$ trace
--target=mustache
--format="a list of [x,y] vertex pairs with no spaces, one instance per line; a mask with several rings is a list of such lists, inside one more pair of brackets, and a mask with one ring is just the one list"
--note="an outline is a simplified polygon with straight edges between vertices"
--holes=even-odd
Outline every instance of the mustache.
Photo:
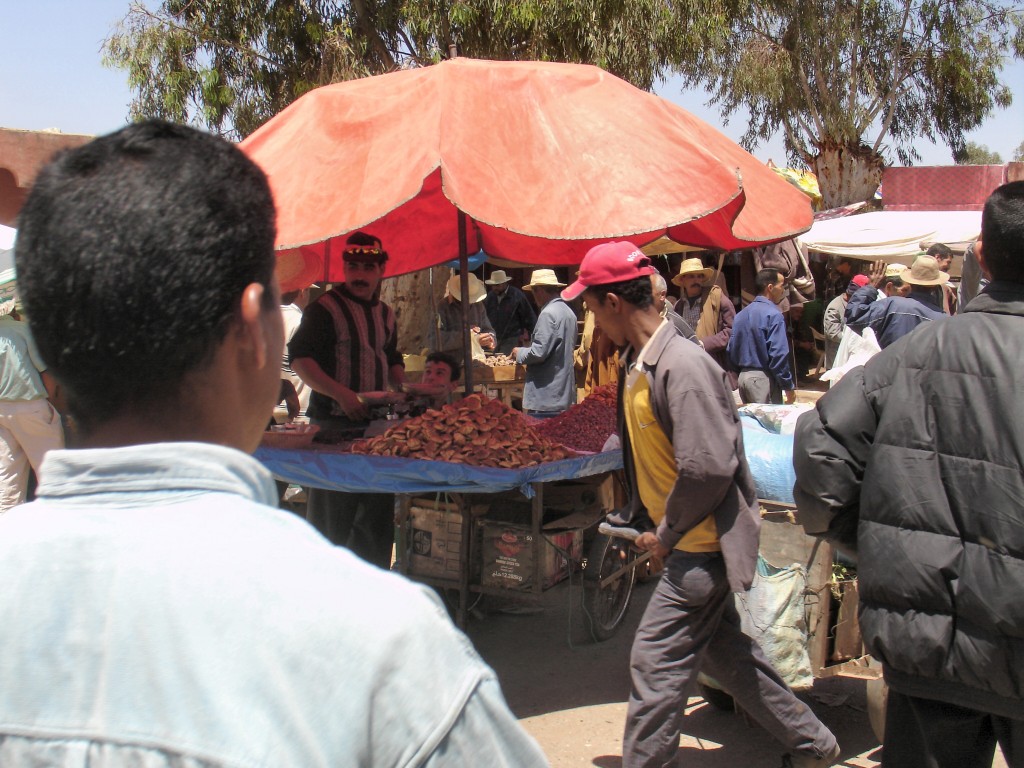
[[358,287],[367,288],[369,287],[369,283],[365,281],[353,281],[351,284],[352,287]]

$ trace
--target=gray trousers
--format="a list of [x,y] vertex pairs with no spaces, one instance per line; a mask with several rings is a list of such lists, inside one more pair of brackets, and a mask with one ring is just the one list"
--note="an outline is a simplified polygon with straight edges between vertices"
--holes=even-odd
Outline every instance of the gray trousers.
[[798,699],[772,668],[758,644],[741,630],[739,617],[727,581],[724,560],[719,553],[698,554],[675,551],[668,557],[663,574],[647,607],[635,637],[631,655],[631,688],[623,746],[623,768],[671,766],[675,763],[686,702],[700,670],[711,676],[731,694],[739,706],[791,751],[818,757],[831,753],[837,743],[833,735],[804,702]]
[[771,404],[783,404],[783,394],[781,388],[772,377],[763,371],[755,370],[746,370],[739,373],[738,386],[741,399],[744,404],[756,403]]

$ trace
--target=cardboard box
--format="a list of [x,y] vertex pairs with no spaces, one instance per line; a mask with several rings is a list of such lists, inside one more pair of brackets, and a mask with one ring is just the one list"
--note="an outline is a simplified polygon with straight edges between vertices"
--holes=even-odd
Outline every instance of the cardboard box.
[[616,505],[615,501],[616,479],[609,473],[603,476],[598,475],[579,480],[565,480],[545,484],[543,490],[544,510],[559,510],[567,513],[595,509],[605,512],[611,511]]
[[[484,519],[481,524],[481,582],[483,586],[506,588],[521,591],[533,590],[535,546],[533,536],[529,525]],[[567,551],[573,560],[578,561],[581,557],[583,534],[582,529],[561,531],[546,531],[541,535],[545,539],[540,546],[542,588],[546,589],[566,577],[566,558],[557,548]]]
[[[409,516],[409,566],[408,571],[410,575],[458,580],[462,545],[462,511],[459,504],[431,499],[415,498],[410,501]],[[470,506],[470,516],[475,519],[487,512],[488,504]],[[478,558],[469,562],[470,578],[475,578],[479,573],[478,545],[475,549]],[[470,533],[479,535],[475,521]]]
[[410,507],[410,540],[409,573],[414,575],[443,578],[459,579],[462,516],[457,505],[444,503],[435,504],[431,501],[414,499]]
[[493,375],[493,381],[499,382],[506,381],[525,381],[525,366],[519,365],[511,365],[507,366],[496,366],[491,368]]

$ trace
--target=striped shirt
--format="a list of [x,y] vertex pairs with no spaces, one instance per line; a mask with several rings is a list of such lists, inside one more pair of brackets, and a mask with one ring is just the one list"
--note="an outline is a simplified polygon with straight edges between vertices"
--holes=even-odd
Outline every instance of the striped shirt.
[[[326,293],[305,311],[299,328],[288,345],[289,361],[301,358],[311,358],[328,375],[346,387],[356,392],[382,391],[389,385],[389,368],[403,363],[402,355],[397,350],[396,318],[390,307],[376,299],[364,301],[352,296],[342,284]],[[320,419],[344,415],[337,403],[324,394],[313,391],[307,414]]]

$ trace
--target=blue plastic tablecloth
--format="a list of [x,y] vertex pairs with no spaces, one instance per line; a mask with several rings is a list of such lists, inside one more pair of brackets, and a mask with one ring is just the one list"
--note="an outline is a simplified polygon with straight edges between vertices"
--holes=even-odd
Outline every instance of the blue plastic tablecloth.
[[303,486],[349,492],[411,493],[450,492],[487,493],[517,489],[529,499],[533,496],[532,483],[580,478],[622,468],[622,457],[620,449],[516,469],[491,468],[437,461],[363,455],[318,449],[283,449],[260,446],[254,454],[277,478]]

